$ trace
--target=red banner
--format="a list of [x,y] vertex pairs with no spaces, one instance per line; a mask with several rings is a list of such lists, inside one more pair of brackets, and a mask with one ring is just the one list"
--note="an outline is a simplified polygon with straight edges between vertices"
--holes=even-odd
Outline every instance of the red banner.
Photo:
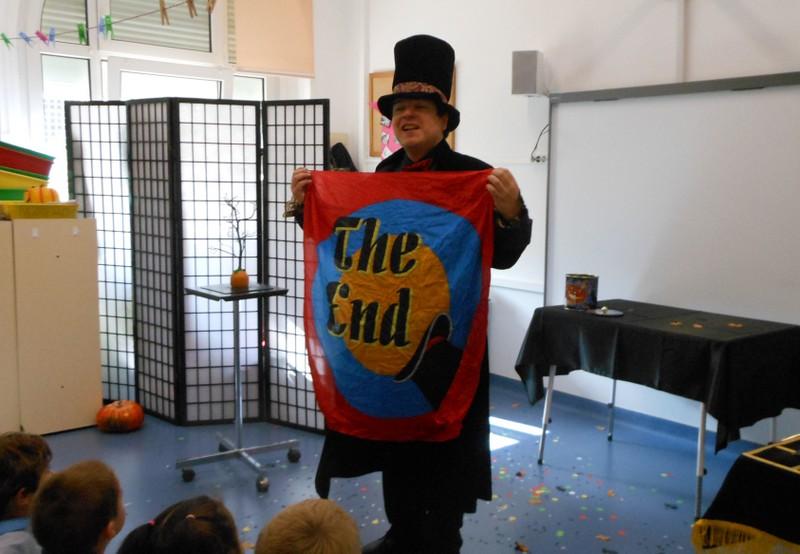
[[493,202],[485,187],[490,170],[467,172],[415,172],[381,173],[313,172],[305,203],[305,330],[316,395],[329,429],[361,438],[396,441],[420,440],[439,441],[455,438],[476,391],[486,342],[488,296],[493,243]]

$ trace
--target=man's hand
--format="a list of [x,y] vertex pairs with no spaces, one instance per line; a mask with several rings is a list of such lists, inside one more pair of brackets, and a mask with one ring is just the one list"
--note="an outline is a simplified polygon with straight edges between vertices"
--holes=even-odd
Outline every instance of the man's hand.
[[292,197],[295,203],[301,206],[304,202],[306,190],[312,179],[310,171],[307,168],[301,167],[295,169],[292,176],[291,187]]
[[512,220],[520,216],[523,205],[519,187],[513,175],[508,169],[502,168],[497,168],[492,171],[488,178],[487,189],[493,198],[496,211],[506,220]]

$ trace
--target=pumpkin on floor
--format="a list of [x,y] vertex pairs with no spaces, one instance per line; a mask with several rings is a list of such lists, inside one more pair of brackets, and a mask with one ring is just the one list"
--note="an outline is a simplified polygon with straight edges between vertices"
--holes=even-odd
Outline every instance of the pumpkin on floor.
[[144,413],[142,407],[137,402],[130,400],[117,400],[102,407],[98,412],[96,418],[97,428],[104,432],[118,433],[134,431],[142,427],[144,419]]

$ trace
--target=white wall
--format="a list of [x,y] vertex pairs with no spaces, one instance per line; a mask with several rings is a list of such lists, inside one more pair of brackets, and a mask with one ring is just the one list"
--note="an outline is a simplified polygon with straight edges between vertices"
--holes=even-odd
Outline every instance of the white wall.
[[330,127],[332,135],[332,144],[337,141],[343,142],[356,161],[360,150],[361,130],[364,124],[365,110],[361,109],[366,77],[363,70],[365,0],[314,0],[315,77],[311,84],[311,98],[330,98]]

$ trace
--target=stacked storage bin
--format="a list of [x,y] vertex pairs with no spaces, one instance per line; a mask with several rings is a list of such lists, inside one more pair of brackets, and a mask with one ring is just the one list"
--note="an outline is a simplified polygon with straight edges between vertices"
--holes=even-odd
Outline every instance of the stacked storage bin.
[[58,197],[54,190],[47,187],[49,174],[54,158],[41,153],[0,141],[0,219],[67,217],[75,217],[76,207],[74,203],[58,203]]

